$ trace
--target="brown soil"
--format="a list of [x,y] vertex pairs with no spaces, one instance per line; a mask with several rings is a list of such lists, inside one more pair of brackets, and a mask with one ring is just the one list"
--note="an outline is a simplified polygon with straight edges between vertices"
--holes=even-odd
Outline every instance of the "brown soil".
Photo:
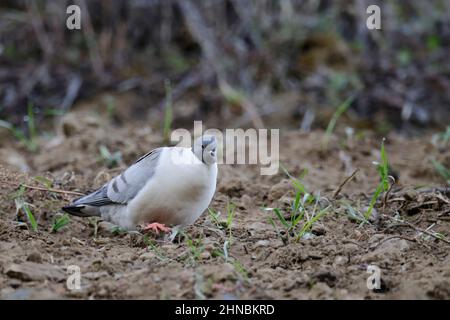
[[[298,240],[282,231],[278,235],[268,218],[274,213],[260,209],[264,207],[287,208],[294,196],[293,188],[283,171],[274,176],[260,176],[258,166],[235,166],[221,165],[217,191],[210,207],[222,213],[220,219],[225,220],[227,203],[232,202],[237,206],[230,230],[213,222],[207,212],[185,232],[195,245],[183,237],[170,244],[135,234],[110,231],[105,224],[71,216],[71,223],[56,232],[51,232],[52,222],[62,212],[58,209],[76,196],[27,188],[23,196],[38,222],[38,231],[33,231],[22,211],[17,214],[13,195],[19,184],[46,188],[35,176],[46,176],[54,189],[87,192],[99,186],[121,168],[108,169],[99,158],[98,148],[102,143],[112,151],[121,150],[123,157],[122,167],[150,149],[162,144],[160,136],[144,125],[116,126],[82,111],[65,116],[56,138],[41,144],[40,150],[34,154],[18,151],[15,141],[7,141],[1,150],[0,249],[0,297],[5,299],[58,298],[136,298],[153,299],[194,298],[263,299],[327,299],[450,298],[450,244],[436,238],[438,233],[449,239],[450,221],[450,200],[443,187],[444,183],[431,164],[430,159],[434,157],[444,164],[450,164],[450,149],[439,150],[430,143],[431,137],[406,138],[393,134],[388,137],[386,145],[392,169],[398,176],[397,182],[388,195],[377,202],[375,217],[370,225],[348,219],[345,202],[360,210],[367,206],[379,180],[373,161],[379,160],[380,139],[367,135],[350,141],[333,135],[327,151],[321,151],[322,132],[282,132],[280,151],[281,162],[295,177],[308,168],[308,173],[302,180],[310,192],[324,196],[323,201],[332,205],[330,212],[314,224],[309,237]],[[78,265],[82,271],[81,290],[72,292],[66,288],[67,270],[68,265]],[[382,288],[374,291],[367,289],[367,266],[373,264],[381,268]],[[356,177],[345,185],[335,200],[331,198],[336,189],[355,169],[359,169]],[[13,169],[19,165],[30,170],[29,174],[17,174]],[[225,241],[229,243],[227,262],[222,254]],[[440,187],[441,192],[429,188]],[[404,222],[394,221],[396,217]]]

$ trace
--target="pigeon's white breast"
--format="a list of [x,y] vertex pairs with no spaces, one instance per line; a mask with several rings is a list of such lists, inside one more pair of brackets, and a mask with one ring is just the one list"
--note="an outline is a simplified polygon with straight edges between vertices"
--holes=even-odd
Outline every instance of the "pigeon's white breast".
[[164,148],[159,160],[155,174],[138,194],[128,205],[128,215],[134,224],[157,222],[169,225],[186,225],[194,223],[208,206],[214,194],[216,186],[217,170],[217,164],[210,165],[206,165],[200,161],[192,152],[190,148],[184,148],[174,147],[172,148]]

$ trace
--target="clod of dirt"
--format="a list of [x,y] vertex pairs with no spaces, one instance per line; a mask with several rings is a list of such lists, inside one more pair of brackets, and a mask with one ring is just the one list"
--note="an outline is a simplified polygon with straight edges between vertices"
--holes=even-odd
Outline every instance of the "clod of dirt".
[[237,204],[240,209],[249,209],[255,206],[254,201],[249,195],[245,194],[244,193],[237,203]]
[[398,238],[394,238],[383,242],[379,245],[372,251],[366,254],[361,257],[361,261],[367,263],[377,262],[378,263],[391,259],[391,260],[400,258],[401,254],[407,251],[410,247],[410,246],[407,240]]
[[283,179],[278,183],[273,186],[270,190],[268,196],[268,200],[272,201],[280,199],[283,195],[284,195],[290,190],[292,190],[292,186],[289,180],[285,179]]
[[62,132],[66,137],[70,137],[80,133],[86,129],[86,127],[98,127],[100,124],[99,119],[87,113],[79,112],[70,112],[63,116],[61,122],[61,126]]
[[330,287],[334,287],[335,284],[338,278],[338,275],[334,272],[330,270],[322,270],[317,272],[312,275],[312,280],[319,282],[324,282]]
[[91,280],[97,280],[101,278],[106,277],[109,275],[106,271],[101,271],[97,272],[88,272],[83,274],[83,278]]
[[237,178],[235,178],[229,180],[224,183],[220,183],[219,187],[218,185],[218,190],[222,193],[226,194],[230,197],[241,197],[242,194],[244,190],[243,181]]
[[231,281],[235,280],[237,276],[236,272],[233,266],[229,263],[225,263],[221,266],[201,267],[202,271],[205,278],[211,278],[214,283],[218,283],[223,282],[228,280]]
[[329,299],[333,298],[333,290],[324,282],[318,282],[310,289],[309,293],[312,299]]
[[50,264],[41,264],[33,262],[28,261],[20,264],[12,264],[7,268],[5,272],[7,276],[24,281],[35,281],[46,280],[61,281],[65,278],[65,274],[60,268]]
[[36,252],[32,252],[27,258],[27,261],[38,263],[42,263],[42,258],[40,253],[35,251]]
[[326,234],[328,229],[324,226],[322,225],[316,224],[312,226],[311,233],[317,236],[321,236]]

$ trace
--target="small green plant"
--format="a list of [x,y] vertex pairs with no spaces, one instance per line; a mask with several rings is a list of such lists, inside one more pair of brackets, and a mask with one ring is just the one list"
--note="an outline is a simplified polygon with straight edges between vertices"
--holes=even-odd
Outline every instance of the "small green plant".
[[441,40],[439,36],[434,34],[435,35],[431,35],[426,38],[426,42],[427,48],[431,51],[433,51],[439,49],[441,46]]
[[56,117],[64,115],[65,111],[63,109],[53,108],[47,108],[45,109],[44,110],[44,115],[48,117]]
[[324,138],[322,142],[322,150],[326,150],[328,148],[328,144],[337,122],[341,115],[347,111],[354,99],[353,95],[352,97],[347,98],[344,102],[339,105],[330,120],[327,127]]
[[53,182],[49,179],[47,177],[41,176],[37,176],[33,178],[35,179],[34,180],[43,185],[47,188],[52,188],[53,184]]
[[55,219],[52,226],[51,231],[55,233],[57,232],[65,226],[69,224],[70,222],[70,218],[68,214],[65,214]]
[[158,247],[154,242],[154,241],[149,238],[148,235],[144,235],[143,237],[143,241],[146,245],[155,255],[160,261],[164,261],[168,259],[161,251]]
[[413,54],[412,54],[411,50],[405,48],[403,49],[402,49],[398,52],[397,57],[398,62],[403,66],[406,66],[410,64],[413,58]]
[[24,194],[25,196],[26,187],[22,185],[21,184],[17,190],[17,191],[12,192],[8,197],[10,200],[14,200],[18,198],[23,198]]
[[189,248],[191,253],[194,260],[198,260],[200,257],[200,256],[204,249],[204,245],[202,243],[202,239],[187,239],[187,244]]
[[217,211],[211,208],[208,208],[208,212],[211,222],[218,227],[218,228],[223,229],[223,228],[227,230],[229,235],[229,240],[233,239],[232,238],[232,227],[235,214],[236,205],[232,202],[228,202],[227,205],[226,210],[227,212],[226,219],[220,219],[221,213],[220,211]]
[[101,145],[99,150],[100,152],[101,158],[104,162],[105,164],[108,168],[113,168],[117,166],[121,163],[122,159],[121,151],[117,151],[113,153],[112,154],[109,150],[105,145]]
[[222,227],[221,223],[219,219],[221,214],[220,211],[216,211],[216,210],[212,208],[208,208],[208,214],[212,223],[217,227],[220,228]]
[[98,224],[99,218],[97,217],[89,217],[88,219],[89,223],[94,229],[93,235],[94,239],[97,238],[98,232]]
[[167,62],[171,69],[172,69],[177,73],[182,73],[189,69],[190,65],[188,59],[186,59],[184,55],[177,50],[169,50],[169,51],[165,53],[166,58]]
[[351,220],[359,222],[362,224],[367,223],[369,223],[365,216],[365,215],[348,203],[343,203],[344,208],[345,207],[348,218]]
[[445,180],[448,185],[450,185],[450,170],[447,168],[441,163],[434,159],[431,159],[432,164],[434,168],[439,174]]
[[245,93],[243,91],[235,89],[226,82],[224,81],[220,81],[219,84],[219,88],[221,93],[227,102],[228,103],[232,105],[242,105],[247,98]]
[[126,230],[118,226],[113,226],[111,230],[112,234],[114,235],[118,235],[123,234],[127,232]]
[[33,104],[29,101],[27,109],[27,115],[26,120],[28,128],[28,134],[24,133],[22,129],[16,127],[12,124],[6,121],[0,119],[0,127],[6,128],[6,129],[10,130],[17,140],[21,143],[26,147],[28,151],[32,152],[36,152],[38,148],[37,141],[37,132],[36,128],[33,108]]
[[28,219],[32,227],[33,231],[35,231],[35,233],[38,229],[38,226],[34,216],[29,207],[27,203],[23,203],[23,207],[22,207],[25,212]]
[[114,97],[110,95],[106,95],[103,99],[104,104],[105,102],[106,108],[107,116],[109,120],[111,120],[113,119],[116,112],[117,107],[116,106],[116,102]]
[[[315,208],[314,210],[311,217],[305,222],[302,228],[298,234],[297,235],[297,240],[305,236],[312,228],[313,224],[323,217],[324,215],[328,213],[328,212],[331,207],[331,206],[332,205],[328,206],[316,213],[316,212]],[[316,204],[314,207],[317,208]]]
[[[320,195],[315,196],[308,192],[306,186],[298,179],[294,177],[282,166],[281,166],[290,179],[295,191],[295,197],[290,208],[290,212],[286,214],[280,208],[265,208],[266,211],[273,211],[276,217],[285,230],[288,236],[295,236],[297,240],[305,236],[311,229],[314,223],[324,216],[329,210],[331,206],[326,206],[328,207],[319,210]],[[273,218],[269,216],[269,221],[283,241],[286,243],[287,239],[282,237]],[[305,169],[300,176],[303,177],[307,172]],[[303,224],[299,231],[299,226],[303,220]]]
[[235,215],[235,211],[236,207],[235,203],[229,202],[227,204],[227,211],[226,228],[228,231],[229,235],[229,239],[231,242],[232,236],[232,226]]
[[188,246],[191,260],[194,264],[200,259],[200,256],[204,250],[203,238],[193,239],[189,237],[186,233],[182,232],[182,235],[185,237],[187,246]]
[[29,136],[33,146],[33,150],[30,151],[36,151],[37,147],[36,141],[37,135],[37,131],[36,127],[34,114],[33,105],[30,101],[27,107],[27,116],[26,121],[28,126]]
[[245,267],[236,259],[235,258],[232,262],[232,264],[234,268],[244,279],[248,279],[248,273]]
[[23,196],[25,193],[25,188],[22,184],[14,195],[14,199],[16,208],[16,215],[18,215],[21,210],[26,215],[29,222],[31,224],[32,230],[36,232],[38,230],[38,226],[35,218],[30,208],[28,207],[32,206],[32,205],[26,202]]
[[172,125],[173,117],[173,106],[172,89],[171,85],[170,80],[166,79],[165,84],[165,90],[166,98],[165,96],[164,116],[163,131],[163,135],[164,143],[168,144],[170,139],[170,134]]
[[[442,133],[438,134],[434,136],[432,137],[437,140],[444,145],[446,145],[450,140],[450,125],[446,127],[446,131]],[[437,138],[434,138],[435,137]]]
[[381,146],[381,163],[377,163],[377,170],[379,174],[380,178],[380,182],[377,187],[374,194],[371,199],[369,206],[364,216],[368,220],[372,211],[378,199],[382,192],[388,191],[389,187],[389,171],[387,154],[386,152],[384,143],[385,139],[383,139]]
[[228,250],[228,249],[230,242],[226,240],[223,245],[222,249],[217,249],[212,252],[213,257],[221,257],[224,259],[225,263],[230,262],[233,266],[237,273],[238,273],[245,279],[249,278],[248,277],[248,273],[244,266],[235,258],[229,255]]
[[228,262],[229,257],[228,252],[228,248],[229,242],[227,239],[224,243],[222,248],[221,249],[217,249],[213,250],[212,255],[214,257],[220,257],[224,258],[225,262]]

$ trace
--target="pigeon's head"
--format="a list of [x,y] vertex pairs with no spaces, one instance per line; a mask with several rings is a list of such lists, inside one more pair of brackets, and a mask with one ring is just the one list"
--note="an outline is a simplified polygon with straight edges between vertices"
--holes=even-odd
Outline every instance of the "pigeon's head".
[[217,141],[215,137],[211,135],[205,135],[198,138],[195,142],[193,148],[193,152],[199,160],[206,164],[210,165],[216,163],[217,161],[216,148],[217,150]]

